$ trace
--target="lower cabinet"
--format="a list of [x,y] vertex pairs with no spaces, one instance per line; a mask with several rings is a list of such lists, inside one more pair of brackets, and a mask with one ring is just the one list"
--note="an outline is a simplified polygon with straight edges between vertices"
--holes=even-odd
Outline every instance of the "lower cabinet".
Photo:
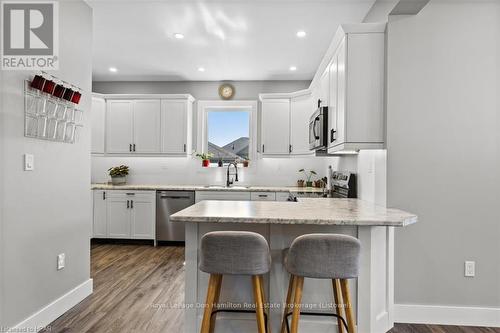
[[94,190],[93,217],[93,238],[100,238],[135,239],[155,239],[155,217],[156,213],[155,196],[155,191],[112,191]]

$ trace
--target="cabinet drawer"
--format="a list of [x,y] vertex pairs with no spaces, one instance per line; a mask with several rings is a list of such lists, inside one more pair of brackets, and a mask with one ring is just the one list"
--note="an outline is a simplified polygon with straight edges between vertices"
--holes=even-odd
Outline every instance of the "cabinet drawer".
[[276,193],[274,192],[251,192],[251,200],[254,201],[275,201],[276,199]]
[[198,202],[205,200],[217,200],[238,201],[247,201],[251,200],[249,192],[223,191],[197,191],[195,194],[195,201]]

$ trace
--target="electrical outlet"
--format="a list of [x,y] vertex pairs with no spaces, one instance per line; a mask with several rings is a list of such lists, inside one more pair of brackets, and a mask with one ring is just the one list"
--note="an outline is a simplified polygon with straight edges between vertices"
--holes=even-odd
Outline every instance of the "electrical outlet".
[[64,253],[57,255],[57,270],[62,270],[65,266],[65,255]]
[[25,154],[24,157],[24,170],[27,171],[33,171],[34,169],[34,155],[30,154]]
[[465,261],[465,277],[474,277],[475,275],[475,262],[473,261]]

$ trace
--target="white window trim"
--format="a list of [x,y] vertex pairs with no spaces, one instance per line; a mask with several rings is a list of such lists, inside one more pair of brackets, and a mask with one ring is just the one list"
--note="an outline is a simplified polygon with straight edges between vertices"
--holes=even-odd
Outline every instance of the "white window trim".
[[257,119],[258,101],[254,100],[235,100],[231,101],[215,100],[199,100],[197,103],[197,152],[207,152],[207,137],[208,133],[207,128],[207,112],[214,109],[218,110],[225,109],[239,109],[242,111],[249,111],[250,115],[250,125],[249,132],[250,130],[249,147],[249,160],[255,160],[257,156]]

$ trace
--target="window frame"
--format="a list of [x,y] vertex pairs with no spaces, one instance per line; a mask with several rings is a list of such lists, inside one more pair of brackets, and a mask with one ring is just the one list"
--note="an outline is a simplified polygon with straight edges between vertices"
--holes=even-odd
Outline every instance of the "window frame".
[[206,153],[208,150],[208,112],[213,111],[225,111],[229,112],[238,111],[244,111],[249,112],[249,155],[248,157],[251,161],[255,159],[257,155],[257,112],[258,102],[253,100],[237,100],[233,101],[198,101],[197,110],[197,152],[201,152]]

